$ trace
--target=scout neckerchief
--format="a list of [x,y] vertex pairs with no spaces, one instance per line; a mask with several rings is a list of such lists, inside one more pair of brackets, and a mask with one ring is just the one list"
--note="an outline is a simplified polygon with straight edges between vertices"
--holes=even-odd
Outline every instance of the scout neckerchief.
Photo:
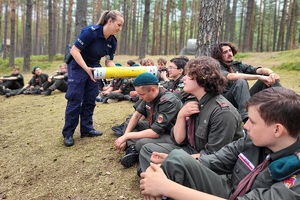
[[257,175],[263,170],[267,167],[270,159],[270,156],[268,155],[263,162],[254,169],[245,177],[240,181],[236,189],[230,197],[229,200],[233,200],[237,198],[239,196],[243,196],[250,190],[253,183]]

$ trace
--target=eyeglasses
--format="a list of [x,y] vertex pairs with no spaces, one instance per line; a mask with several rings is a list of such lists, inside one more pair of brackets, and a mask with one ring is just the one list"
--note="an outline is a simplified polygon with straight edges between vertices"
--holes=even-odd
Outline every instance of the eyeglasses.
[[167,68],[171,70],[175,69],[179,69],[172,66],[168,66]]

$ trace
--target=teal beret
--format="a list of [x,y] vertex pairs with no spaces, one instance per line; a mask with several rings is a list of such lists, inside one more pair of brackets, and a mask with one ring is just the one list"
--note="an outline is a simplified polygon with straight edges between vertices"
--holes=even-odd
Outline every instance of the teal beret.
[[32,74],[35,74],[35,70],[38,68],[41,68],[38,66],[34,66],[33,71],[32,69]]
[[269,164],[269,169],[271,173],[272,179],[275,181],[282,181],[288,178],[294,174],[299,173],[300,169],[300,162],[298,156],[295,154],[291,154],[293,155],[286,156],[278,159],[274,161]]
[[133,85],[136,86],[153,85],[158,85],[159,82],[156,76],[148,72],[144,72],[146,73],[139,74],[134,80]]

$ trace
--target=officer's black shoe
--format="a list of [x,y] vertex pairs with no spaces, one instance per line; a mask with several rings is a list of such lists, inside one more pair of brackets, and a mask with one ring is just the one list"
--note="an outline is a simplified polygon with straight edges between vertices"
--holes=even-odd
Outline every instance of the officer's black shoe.
[[134,164],[138,163],[139,159],[139,154],[137,150],[136,150],[134,145],[131,145],[126,151],[126,155],[121,159],[121,163],[124,167],[128,168],[133,166]]
[[64,137],[64,145],[68,147],[75,145],[74,144],[74,140],[72,136],[68,136],[70,137]]
[[90,130],[89,132],[85,133],[81,133],[81,138],[86,137],[95,137],[103,135],[102,134],[102,132],[94,130]]

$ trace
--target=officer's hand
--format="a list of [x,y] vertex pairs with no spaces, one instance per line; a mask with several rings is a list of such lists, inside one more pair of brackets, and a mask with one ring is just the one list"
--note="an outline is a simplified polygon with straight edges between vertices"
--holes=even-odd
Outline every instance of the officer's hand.
[[94,77],[94,73],[93,73],[95,69],[90,67],[88,67],[86,71],[93,82],[97,82],[96,81]]

